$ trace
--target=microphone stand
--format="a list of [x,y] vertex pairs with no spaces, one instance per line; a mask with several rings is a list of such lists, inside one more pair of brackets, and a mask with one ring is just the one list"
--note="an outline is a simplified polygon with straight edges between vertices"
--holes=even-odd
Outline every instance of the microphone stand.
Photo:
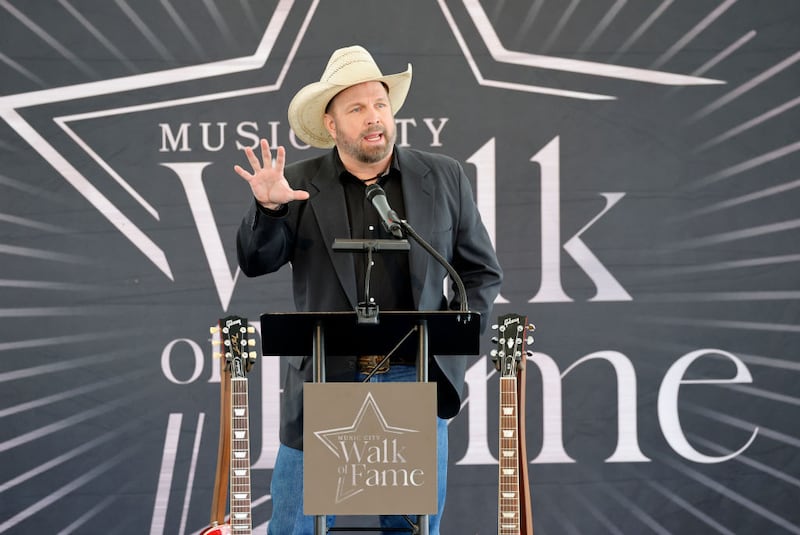
[[372,268],[374,264],[373,259],[373,247],[367,247],[367,262],[364,285],[364,301],[359,303],[356,308],[358,323],[363,323],[378,324],[379,305],[370,297],[370,281]]
[[379,305],[370,298],[370,282],[373,263],[373,253],[383,251],[407,251],[411,248],[409,242],[404,239],[400,240],[374,239],[370,240],[348,239],[342,239],[336,238],[332,246],[333,251],[366,252],[367,256],[367,262],[364,285],[364,300],[356,306],[357,322],[361,324],[378,324]]
[[[342,239],[336,238],[332,247],[336,251],[366,252],[368,256],[368,263],[365,278],[365,301],[358,304],[356,311],[359,323],[367,323],[378,324],[378,305],[370,301],[369,288],[372,264],[372,256],[374,251],[387,251],[410,250],[410,245],[406,239],[380,239],[372,240]],[[456,285],[460,302],[459,311],[465,314],[459,320],[467,324],[471,319],[466,291],[462,279],[449,262],[417,233],[409,223],[405,220],[398,218],[397,222],[406,235],[410,237],[443,266]]]

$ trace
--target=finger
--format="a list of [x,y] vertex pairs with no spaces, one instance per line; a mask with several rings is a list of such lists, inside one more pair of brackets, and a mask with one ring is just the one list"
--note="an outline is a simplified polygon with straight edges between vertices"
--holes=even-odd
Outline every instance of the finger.
[[251,148],[247,146],[244,150],[246,157],[249,162],[254,173],[258,172],[261,168],[261,164]]
[[292,200],[305,200],[309,199],[310,196],[308,192],[303,190],[292,190]]
[[285,162],[285,148],[282,146],[278,146],[276,153],[275,167],[282,175]]
[[260,144],[261,152],[262,156],[262,160],[264,163],[264,167],[272,167],[271,158],[272,160],[271,154],[271,150],[268,141],[265,139],[261,139]]
[[238,165],[234,165],[234,171],[241,177],[249,182],[252,179],[253,175]]

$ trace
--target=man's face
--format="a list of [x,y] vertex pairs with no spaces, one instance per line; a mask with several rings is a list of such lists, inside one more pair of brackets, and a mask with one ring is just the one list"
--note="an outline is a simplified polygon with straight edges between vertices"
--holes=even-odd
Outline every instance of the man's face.
[[340,153],[364,163],[378,163],[391,154],[396,138],[396,129],[387,92],[383,84],[379,82],[366,82],[351,87],[337,94],[331,102],[325,117],[325,126],[335,141]]

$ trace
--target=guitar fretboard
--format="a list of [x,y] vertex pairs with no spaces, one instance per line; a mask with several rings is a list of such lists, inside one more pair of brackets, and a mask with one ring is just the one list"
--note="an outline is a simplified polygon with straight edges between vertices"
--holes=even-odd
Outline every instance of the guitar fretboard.
[[500,406],[499,425],[500,429],[499,452],[499,475],[498,534],[520,534],[520,498],[519,475],[517,381],[516,377],[501,377],[500,382]]
[[231,429],[232,433],[231,442],[230,511],[230,524],[232,533],[250,535],[252,531],[250,485],[249,425],[248,406],[248,387],[246,378],[231,378],[232,401],[231,406]]

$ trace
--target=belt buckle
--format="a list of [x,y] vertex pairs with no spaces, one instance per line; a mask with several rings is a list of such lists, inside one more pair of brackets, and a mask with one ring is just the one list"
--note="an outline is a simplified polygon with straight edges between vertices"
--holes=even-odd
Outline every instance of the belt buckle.
[[363,373],[368,374],[374,371],[374,374],[380,374],[387,373],[390,369],[390,362],[388,360],[380,366],[376,368],[376,367],[384,357],[383,355],[363,355],[358,357],[358,361],[359,371]]

